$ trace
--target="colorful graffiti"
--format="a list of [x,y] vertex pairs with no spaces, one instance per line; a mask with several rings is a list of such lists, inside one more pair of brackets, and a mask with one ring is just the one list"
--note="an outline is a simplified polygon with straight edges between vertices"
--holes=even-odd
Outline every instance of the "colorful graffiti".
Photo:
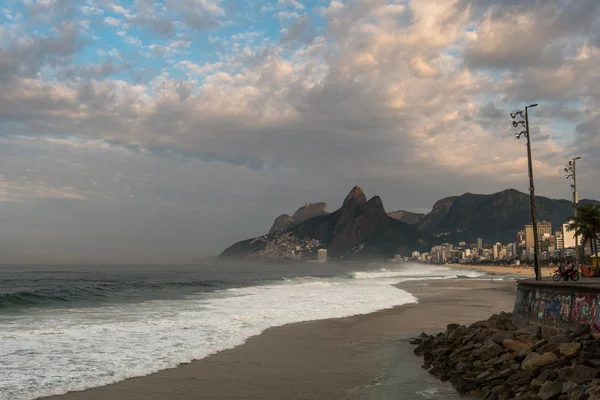
[[547,328],[567,329],[579,324],[591,324],[593,336],[600,336],[600,293],[582,293],[566,294],[551,289],[520,286],[515,301],[514,313],[518,319],[526,320]]

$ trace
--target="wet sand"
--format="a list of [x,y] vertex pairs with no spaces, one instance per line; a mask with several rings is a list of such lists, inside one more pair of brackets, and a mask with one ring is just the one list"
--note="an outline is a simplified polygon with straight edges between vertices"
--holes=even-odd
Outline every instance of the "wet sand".
[[443,328],[450,323],[471,323],[501,311],[512,311],[516,282],[494,281],[441,280],[398,284],[398,287],[413,293],[419,300],[418,304],[406,305],[370,314],[345,318],[293,324],[269,329],[260,335],[250,338],[243,346],[220,352],[204,359],[143,377],[130,379],[108,386],[46,398],[54,400],[141,400],[254,399],[276,400],[292,399],[344,399],[423,398],[415,393],[424,390],[434,390],[446,400],[455,396],[451,388],[438,382],[419,368],[420,360],[412,355],[412,347],[407,342],[410,337],[423,331],[432,332]]

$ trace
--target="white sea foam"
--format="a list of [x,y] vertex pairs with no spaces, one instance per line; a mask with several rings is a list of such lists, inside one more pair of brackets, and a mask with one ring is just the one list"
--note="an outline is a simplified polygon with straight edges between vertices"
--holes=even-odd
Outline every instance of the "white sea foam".
[[359,271],[350,273],[350,277],[354,279],[374,279],[383,278],[406,277],[412,276],[419,277],[423,277],[432,276],[438,278],[449,276],[474,278],[484,276],[485,272],[457,269],[438,266],[430,266],[420,265],[416,267],[407,267],[395,269],[381,268],[377,270],[367,271]]
[[441,277],[450,278],[457,274],[456,270],[423,269],[421,278],[415,276],[422,272],[411,268],[396,271],[386,270],[354,274],[354,279],[342,278],[295,278],[277,284],[231,289],[193,295],[181,300],[163,300],[132,304],[116,304],[104,307],[45,310],[30,310],[21,314],[0,316],[0,400],[26,400],[104,385],[169,368],[242,344],[246,340],[270,327],[296,322],[343,317],[371,312],[418,301],[412,294],[389,285],[400,281]]

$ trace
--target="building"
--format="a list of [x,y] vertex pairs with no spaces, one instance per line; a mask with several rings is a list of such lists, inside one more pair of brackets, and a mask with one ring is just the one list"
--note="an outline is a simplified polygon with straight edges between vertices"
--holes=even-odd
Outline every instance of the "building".
[[525,231],[518,231],[516,237],[516,241],[517,245],[521,245],[524,241],[525,243]]
[[482,250],[483,248],[483,243],[482,238],[477,238],[477,248],[478,250]]
[[412,254],[412,258],[419,258],[420,256],[420,252],[418,251],[413,251]]
[[552,235],[552,226],[551,222],[545,221],[539,221],[538,224],[537,228],[538,232],[538,237],[541,237],[546,234],[548,235]]
[[318,261],[321,262],[326,262],[327,260],[327,250],[325,249],[319,249],[318,252]]
[[533,225],[526,225],[525,228],[525,246],[526,254],[528,254],[533,253],[533,249],[535,248],[534,242],[533,229]]
[[570,225],[571,224],[567,223],[562,225],[563,249],[564,248],[575,248],[576,242],[575,235],[575,231],[573,230],[574,231],[569,230]]
[[563,248],[564,248],[564,244],[563,235],[562,231],[556,231],[554,235],[554,246],[556,250],[557,251],[558,251]]

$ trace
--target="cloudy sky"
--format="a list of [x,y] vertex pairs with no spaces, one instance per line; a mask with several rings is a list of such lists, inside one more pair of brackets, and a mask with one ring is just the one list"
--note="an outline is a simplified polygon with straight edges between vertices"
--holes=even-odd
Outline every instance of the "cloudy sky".
[[525,139],[516,140],[508,113],[534,101],[541,105],[530,113],[538,195],[568,199],[571,191],[562,171],[569,157],[583,156],[579,166],[580,197],[600,198],[600,111],[600,2],[596,0],[147,0],[28,0],[1,2],[0,17],[0,262],[76,262],[80,260],[122,262],[173,262],[215,254],[234,241],[265,233],[277,214],[292,213],[305,202],[327,201],[329,210],[337,208],[353,185],[360,185],[369,195],[380,194],[387,209],[428,210],[438,198],[467,192],[490,193],[511,187],[527,191]]

